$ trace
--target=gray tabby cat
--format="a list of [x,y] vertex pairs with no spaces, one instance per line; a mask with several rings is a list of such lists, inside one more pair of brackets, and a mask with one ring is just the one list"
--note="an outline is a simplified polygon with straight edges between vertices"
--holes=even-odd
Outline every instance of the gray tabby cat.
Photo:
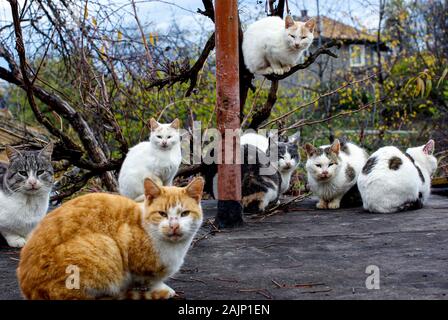
[[46,215],[49,204],[49,197],[53,182],[53,168],[51,162],[51,156],[53,149],[53,144],[50,143],[41,150],[35,151],[20,151],[12,147],[7,146],[6,151],[10,164],[0,163],[0,232],[6,240],[9,246],[14,247],[23,247],[26,242],[26,237],[41,220]]

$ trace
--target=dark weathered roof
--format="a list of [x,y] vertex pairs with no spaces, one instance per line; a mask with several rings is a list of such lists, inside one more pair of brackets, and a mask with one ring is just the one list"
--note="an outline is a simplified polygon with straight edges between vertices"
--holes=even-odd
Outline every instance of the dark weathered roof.
[[[315,28],[315,38],[319,37],[319,28],[320,26],[321,37],[329,39],[346,40],[359,42],[360,41],[377,42],[377,37],[366,30],[361,30],[349,25],[326,16],[320,16],[320,24],[317,22],[317,28]],[[319,23],[319,17],[311,17],[306,15],[299,17],[294,17],[295,20],[304,21],[314,18]]]
[[[428,206],[422,210],[393,214],[367,214],[360,208],[329,211],[318,211],[314,209],[315,202],[309,201],[297,204],[291,212],[262,219],[247,219],[247,226],[211,235],[207,226],[202,227],[193,247],[187,254],[185,263],[180,272],[168,280],[168,284],[186,299],[403,299],[447,299],[448,281],[446,276],[448,237],[448,197],[432,196]],[[0,299],[16,299],[20,298],[15,272],[19,251],[2,247],[0,251]],[[380,271],[380,290],[370,290],[365,287],[366,269],[370,265],[377,265]],[[205,201],[203,206],[207,219],[216,215],[216,201]]]
[[0,160],[6,160],[6,156],[4,154],[4,147],[7,145],[28,144],[31,143],[43,144],[47,143],[48,139],[48,133],[44,129],[30,126],[23,123],[19,121],[6,117],[2,114],[2,110],[0,110]]

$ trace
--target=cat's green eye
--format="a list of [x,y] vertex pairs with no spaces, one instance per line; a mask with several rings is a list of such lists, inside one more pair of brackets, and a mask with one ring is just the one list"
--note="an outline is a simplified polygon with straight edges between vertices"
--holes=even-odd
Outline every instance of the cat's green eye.
[[27,174],[28,176],[27,171],[19,171],[19,174],[23,176],[27,176]]
[[294,39],[297,37],[294,35],[289,35]]
[[160,216],[167,218],[166,217],[168,216],[166,212],[161,211],[159,212],[158,212]]
[[329,167],[335,164],[333,163],[329,163]]
[[181,217],[185,217],[189,215],[190,215],[191,212],[189,211],[184,211],[181,213]]
[[157,137],[158,139],[162,139],[162,136],[158,135]]
[[172,137],[171,136],[167,136],[167,139],[171,139]]
[[308,38],[306,36],[302,36],[301,39],[303,40]]
[[321,168],[321,164],[316,164],[316,167]]
[[44,172],[43,170],[39,170],[38,172],[37,170],[37,175],[39,176],[45,173]]

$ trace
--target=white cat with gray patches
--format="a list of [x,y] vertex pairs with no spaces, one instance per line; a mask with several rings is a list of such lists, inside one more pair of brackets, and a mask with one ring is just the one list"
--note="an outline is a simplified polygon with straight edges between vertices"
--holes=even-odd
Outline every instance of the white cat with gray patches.
[[431,178],[437,168],[437,160],[433,155],[435,145],[434,140],[429,140],[426,144],[421,146],[407,149],[404,153],[394,146],[389,146],[381,148],[371,155],[358,178],[358,186],[363,202],[364,209],[371,212],[384,213],[391,213],[422,208],[427,202],[430,196]]
[[242,46],[244,60],[245,64],[249,71],[255,74],[265,75],[274,73],[280,75],[290,71],[290,69],[298,63],[300,58],[309,47],[313,41],[314,37],[313,33],[316,22],[312,19],[306,22],[294,21],[292,17],[288,15],[284,20],[277,16],[267,17],[259,20],[250,25],[244,34]]
[[346,193],[354,186],[361,171],[367,160],[368,156],[364,150],[355,144],[346,142],[341,143],[337,138],[331,145],[327,145],[317,148],[307,142],[304,147],[308,158],[306,164],[306,169],[310,188],[313,194],[317,196],[319,200],[316,206],[319,209],[339,209],[341,200]]
[[181,140],[179,130],[179,120],[175,119],[172,123],[166,124],[158,123],[155,119],[151,119],[150,122],[151,129],[150,140],[138,144],[130,149],[123,163],[119,176],[119,190],[120,194],[140,202],[144,200],[144,182],[145,178],[150,178],[157,183],[164,186],[171,186],[182,160],[181,147]]
[[0,232],[7,242],[9,246],[20,248],[25,245],[27,237],[34,228],[44,217],[48,211],[50,194],[53,183],[53,168],[51,162],[51,156],[53,149],[53,144],[50,143],[41,150],[36,151],[26,150],[18,150],[9,146],[6,147],[6,152],[10,164],[0,163]]

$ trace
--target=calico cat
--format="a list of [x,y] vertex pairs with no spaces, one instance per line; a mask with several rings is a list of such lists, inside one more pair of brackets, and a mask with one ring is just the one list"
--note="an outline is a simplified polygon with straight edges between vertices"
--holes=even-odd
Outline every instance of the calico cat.
[[36,151],[28,150],[18,150],[9,146],[6,147],[6,153],[9,160],[9,164],[2,163],[0,166],[0,232],[7,242],[9,246],[19,248],[24,246],[27,236],[46,214],[49,206],[49,199],[53,181],[53,168],[51,162],[51,156],[54,144],[50,143],[41,150]]
[[182,160],[180,135],[179,132],[179,120],[175,119],[171,124],[160,124],[154,119],[150,120],[151,131],[150,140],[138,144],[130,149],[122,165],[118,180],[120,194],[135,200],[142,201],[144,192],[143,185],[144,179],[148,177],[165,186],[171,186]]
[[319,196],[319,201],[316,206],[319,209],[336,209],[340,207],[341,200],[346,193],[356,184],[358,176],[367,160],[368,155],[363,149],[351,143],[345,142],[342,145],[337,138],[332,144],[316,148],[312,145],[308,143],[304,146],[308,158],[306,164],[307,175],[310,188],[314,195]]
[[255,22],[248,27],[244,35],[242,46],[244,60],[245,64],[249,71],[255,74],[265,75],[274,73],[275,74],[281,75],[290,70],[293,66],[297,64],[300,58],[309,47],[313,41],[314,37],[313,33],[316,21],[312,20],[305,22],[294,21],[292,17],[288,16],[283,20],[279,17],[273,16],[264,18]]
[[[50,213],[34,231],[21,253],[20,263],[17,272],[20,286],[25,299],[79,299],[122,298],[127,297],[149,299],[168,299],[175,295],[174,291],[163,282],[179,270],[193,238],[201,225],[203,217],[200,203],[204,182],[202,178],[195,178],[187,187],[163,187],[147,178],[144,182],[145,202],[139,203],[122,196],[100,193],[88,194],[69,201]],[[138,291],[127,291],[136,285],[142,285],[150,289],[142,294]],[[79,272],[78,286],[74,287],[76,280],[69,278],[71,270],[73,275]],[[67,286],[67,280],[74,281]]]
[[[244,213],[262,213],[271,205],[276,204],[279,200],[281,184],[281,177],[277,168],[267,161],[269,154],[269,147],[267,153],[250,144],[241,145],[243,164],[241,165],[242,193],[242,204]],[[215,199],[218,199],[217,177],[216,173],[213,179],[213,191]],[[270,169],[266,172],[263,172],[262,169]]]
[[429,140],[425,145],[407,149],[405,153],[401,152],[398,148],[391,146],[381,148],[371,155],[363,168],[358,180],[358,187],[362,195],[364,209],[371,212],[388,213],[422,208],[427,202],[430,195],[431,177],[437,168],[437,160],[433,155],[435,143],[434,140]]
[[[277,168],[281,176],[281,183],[280,194],[284,194],[289,189],[291,177],[297,168],[300,162],[300,156],[298,148],[298,144],[300,139],[300,132],[298,132],[286,139],[280,138],[284,140],[278,142],[278,159]],[[261,134],[251,133],[247,133],[241,136],[240,141],[241,145],[249,144],[255,146],[264,152],[268,152],[269,143],[269,139]]]

